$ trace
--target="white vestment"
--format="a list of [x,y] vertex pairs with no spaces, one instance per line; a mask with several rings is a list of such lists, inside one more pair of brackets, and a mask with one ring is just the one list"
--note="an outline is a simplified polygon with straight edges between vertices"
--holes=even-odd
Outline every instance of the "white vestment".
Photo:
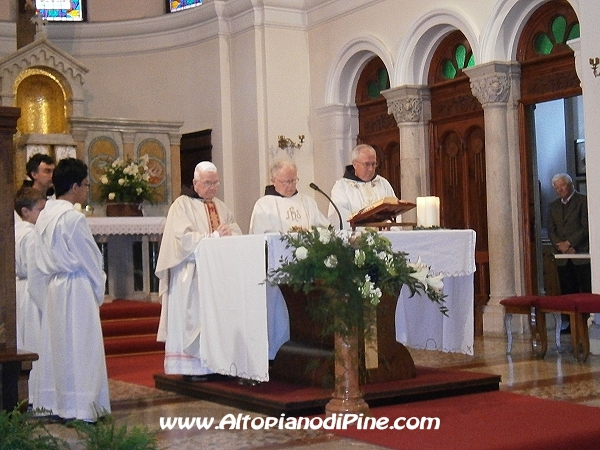
[[[395,197],[394,191],[388,180],[378,175],[373,180],[366,182],[354,180],[347,178],[339,179],[334,185],[331,192],[331,200],[338,208],[342,217],[342,221],[345,229],[350,230],[351,228],[348,219],[355,213],[361,209],[385,197]],[[339,217],[331,204],[328,213],[329,220],[339,228]]]
[[331,225],[327,219],[320,211],[315,201],[310,197],[300,193],[297,193],[290,197],[283,197],[276,195],[266,195],[258,199],[254,206],[250,222],[250,234],[262,234],[272,232],[281,232],[285,233],[294,227],[299,228],[308,229],[313,226],[326,228]]
[[[17,349],[29,352],[38,353],[41,328],[41,314],[38,307],[29,296],[27,290],[28,266],[28,255],[33,255],[33,247],[35,232],[34,224],[20,219],[15,224],[15,260],[16,282],[16,331]],[[34,404],[34,397],[37,392],[38,363],[34,360],[29,376],[28,384],[29,388],[29,402]]]
[[[314,226],[326,228],[332,225],[320,211],[314,199],[303,194],[297,193],[289,198],[276,195],[266,195],[258,199],[254,206],[250,223],[250,234],[260,234],[273,232],[284,233],[290,231],[293,227],[307,229]],[[269,346],[269,359],[274,359],[277,352],[281,346],[290,339],[289,315],[285,301],[278,286],[267,283],[266,288],[268,314],[267,319]]]
[[38,368],[40,374],[35,406],[46,409],[64,418],[75,418],[83,420],[95,420],[98,413],[110,412],[108,383],[99,309],[104,299],[105,279],[101,254],[83,214],[75,210],[72,203],[65,200],[48,200],[35,225],[35,271],[30,267],[28,281],[28,293],[41,309],[42,321]]
[[[194,252],[202,239],[215,235],[211,231],[207,210],[201,199],[181,195],[173,202],[168,212],[155,273],[159,280],[159,293],[162,303],[161,315],[157,339],[165,343],[165,357],[164,368],[166,374],[203,375],[211,372],[203,361],[199,351],[200,347],[200,299]],[[242,235],[241,229],[235,221],[231,210],[219,199],[213,198],[221,224],[228,224],[233,235]]]

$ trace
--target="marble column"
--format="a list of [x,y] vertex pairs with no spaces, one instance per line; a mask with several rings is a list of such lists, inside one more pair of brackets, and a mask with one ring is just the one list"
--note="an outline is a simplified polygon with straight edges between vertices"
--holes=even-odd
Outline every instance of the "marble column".
[[520,229],[520,200],[519,155],[516,100],[519,96],[519,79],[520,69],[517,63],[492,62],[464,70],[470,78],[472,94],[480,101],[484,109],[488,232],[490,279],[490,300],[484,312],[484,332],[503,332],[503,309],[499,303],[500,299],[522,293],[523,280],[522,255],[522,239]]
[[[429,195],[429,143],[428,124],[431,117],[431,104],[429,90],[426,86],[402,86],[381,92],[387,100],[388,113],[393,114],[399,128],[400,168],[401,182],[401,198],[405,200],[416,202],[416,198],[420,196]],[[416,222],[416,209],[403,214],[403,222]]]

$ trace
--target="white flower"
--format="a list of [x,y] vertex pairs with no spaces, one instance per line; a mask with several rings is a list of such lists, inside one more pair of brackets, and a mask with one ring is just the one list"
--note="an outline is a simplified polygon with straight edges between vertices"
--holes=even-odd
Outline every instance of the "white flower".
[[104,174],[101,178],[101,183],[104,184],[108,184],[109,182],[108,177],[105,175]]
[[355,249],[354,261],[357,267],[361,267],[364,265],[366,258],[365,252],[361,249]]
[[319,241],[324,244],[326,244],[330,241],[331,237],[331,233],[328,229],[324,228],[320,228],[318,229],[319,237]]
[[120,178],[118,181],[118,184],[122,186],[125,185],[126,181],[124,178]]
[[114,200],[116,196],[117,195],[113,192],[112,192],[108,194],[108,199],[110,200]]
[[117,158],[117,159],[113,161],[112,166],[112,167],[116,168],[122,165],[122,161],[123,162],[121,158]]
[[441,292],[443,288],[444,285],[442,279],[443,281],[443,274],[442,276],[441,274],[433,277],[427,277],[426,281],[428,286],[432,289],[437,292]]
[[416,271],[410,274],[410,276],[416,279],[425,285],[429,271],[429,267],[422,263],[420,257],[419,257],[416,263],[409,263],[408,266]]
[[140,187],[137,187],[139,188],[136,188],[136,192],[139,196],[142,192],[144,190]]
[[331,255],[327,257],[324,262],[325,266],[329,268],[334,268],[337,266],[338,260],[337,262],[337,258],[335,255]]
[[308,254],[308,250],[304,247],[300,247],[295,250],[295,255],[298,261],[299,260],[303,260],[307,258]]

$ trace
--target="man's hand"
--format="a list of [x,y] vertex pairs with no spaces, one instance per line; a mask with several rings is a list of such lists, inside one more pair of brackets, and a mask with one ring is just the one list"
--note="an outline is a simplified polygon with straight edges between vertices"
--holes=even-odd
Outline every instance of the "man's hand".
[[230,228],[228,224],[221,224],[217,229],[216,231],[218,232],[220,236],[231,236],[232,234],[231,228]]
[[[562,241],[557,244],[557,248],[559,252],[564,253],[568,253],[570,248],[571,248],[570,243],[567,241]],[[573,248],[571,253],[575,253],[575,251]]]

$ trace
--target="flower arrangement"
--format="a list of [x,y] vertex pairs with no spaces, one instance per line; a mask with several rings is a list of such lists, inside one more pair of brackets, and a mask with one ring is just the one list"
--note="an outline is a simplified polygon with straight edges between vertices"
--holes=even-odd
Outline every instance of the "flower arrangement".
[[154,189],[149,182],[150,176],[148,166],[148,155],[143,155],[137,162],[130,159],[124,160],[120,158],[105,166],[104,174],[101,175],[99,189],[101,202],[108,201],[112,201],[120,203],[140,203],[145,200],[152,202],[154,195]]
[[390,241],[371,228],[360,232],[336,231],[331,227],[327,229],[313,227],[312,229],[284,234],[281,239],[286,242],[286,248],[293,248],[291,257],[282,257],[280,267],[269,272],[268,282],[289,285],[296,291],[302,290],[307,294],[316,290],[319,295],[309,296],[308,311],[312,318],[323,325],[323,334],[337,333],[344,335],[368,328],[366,324],[373,318],[383,293],[398,296],[401,286],[406,285],[412,294],[425,292],[430,300],[438,304],[441,312],[446,316],[448,311],[444,303],[442,275],[435,276],[431,273],[430,268],[419,260],[413,264],[408,261],[406,253],[393,251]]

